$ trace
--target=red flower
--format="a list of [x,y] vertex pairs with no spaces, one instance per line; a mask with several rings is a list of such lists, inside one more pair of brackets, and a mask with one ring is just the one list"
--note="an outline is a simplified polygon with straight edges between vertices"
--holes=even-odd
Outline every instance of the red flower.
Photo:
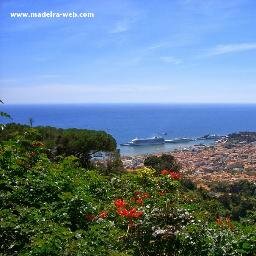
[[138,204],[142,204],[141,205],[144,203],[142,198],[138,198],[138,200],[137,198],[135,202]]
[[145,199],[150,197],[150,196],[147,192],[143,192],[145,193],[142,193],[141,198]]
[[161,173],[161,175],[168,175],[169,173],[169,171],[167,170],[162,170]]
[[108,217],[108,212],[106,211],[102,211],[98,214],[98,218],[104,219]]
[[118,208],[123,208],[128,204],[122,199],[116,199],[114,202],[115,206]]
[[138,204],[143,204],[144,202],[143,200],[150,197],[150,196],[147,192],[135,191],[134,194],[135,196],[131,198],[131,202],[132,201]]
[[128,216],[129,212],[128,210],[124,208],[124,209],[119,208],[118,210],[117,208],[117,213],[121,216],[125,217]]
[[117,212],[120,216],[128,218],[138,218],[142,216],[143,214],[143,212],[141,211],[139,211],[135,208],[133,208],[129,210],[125,209],[117,209]]
[[129,217],[132,218],[138,218],[142,216],[143,214],[143,212],[141,211],[136,211],[138,210],[134,208],[133,212],[132,210],[130,211],[129,212]]
[[128,211],[128,216],[130,217],[138,210],[135,208],[133,208]]
[[170,172],[170,177],[175,180],[179,180],[181,177],[180,173],[176,172]]
[[132,202],[136,202],[136,197],[132,197],[131,200]]

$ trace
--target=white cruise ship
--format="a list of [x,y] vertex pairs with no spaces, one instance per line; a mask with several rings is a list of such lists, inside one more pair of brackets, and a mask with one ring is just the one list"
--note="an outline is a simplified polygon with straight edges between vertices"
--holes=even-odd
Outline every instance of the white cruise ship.
[[136,138],[134,139],[130,142],[126,144],[122,144],[122,145],[133,146],[140,146],[157,145],[161,145],[165,143],[165,142],[164,138],[156,136],[155,137],[149,138]]

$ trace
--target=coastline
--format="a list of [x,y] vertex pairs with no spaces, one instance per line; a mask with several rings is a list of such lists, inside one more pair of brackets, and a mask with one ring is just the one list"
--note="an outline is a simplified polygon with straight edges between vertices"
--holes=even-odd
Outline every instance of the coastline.
[[[213,145],[202,147],[195,147],[187,149],[182,149],[169,152],[168,153],[173,155],[182,166],[181,172],[184,177],[190,179],[198,185],[196,186],[207,188],[207,182],[215,182],[224,181],[230,183],[242,180],[247,180],[256,183],[256,142],[246,142],[230,143],[230,141],[221,140]],[[124,166],[127,171],[136,171],[136,169],[145,167],[143,163],[145,158],[150,155],[154,155],[159,156],[161,153],[155,154],[146,154],[134,156],[125,156],[121,157]]]
[[120,151],[122,157],[136,156],[147,155],[156,154],[167,153],[172,152],[178,150],[190,149],[194,147],[199,144],[202,144],[206,146],[210,146],[214,144],[217,140],[199,140],[195,138],[191,138],[191,141],[187,142],[173,143],[168,143],[168,142],[161,145],[138,146],[119,146],[118,148]]

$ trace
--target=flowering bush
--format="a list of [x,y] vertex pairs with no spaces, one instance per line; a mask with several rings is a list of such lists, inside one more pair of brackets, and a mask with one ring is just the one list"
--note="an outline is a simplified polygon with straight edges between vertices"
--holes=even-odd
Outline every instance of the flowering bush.
[[125,208],[118,208],[117,211],[117,213],[121,216],[128,218],[138,218],[142,216],[143,214],[143,212],[142,211],[138,211],[136,208],[132,208],[128,210]]
[[171,171],[167,170],[162,170],[161,173],[161,175],[165,176],[169,175],[170,178],[174,180],[180,180],[181,176],[182,175],[178,172],[170,170]]
[[218,201],[202,191],[183,186],[178,171],[163,170],[159,175],[149,175],[138,173],[129,173],[115,174],[106,176],[99,172],[81,168],[78,159],[72,156],[53,161],[47,157],[47,150],[34,134],[27,133],[21,138],[0,143],[0,255],[127,255],[145,255],[149,256],[162,255],[217,255],[254,255],[256,250],[255,223],[251,219],[248,225],[246,221],[236,222],[224,212],[229,210]]
[[122,199],[116,199],[114,202],[115,206],[118,208],[124,208],[127,204],[127,202],[126,202]]
[[176,172],[170,171],[169,176],[170,174],[170,177],[174,180],[179,180],[181,177],[180,173]]

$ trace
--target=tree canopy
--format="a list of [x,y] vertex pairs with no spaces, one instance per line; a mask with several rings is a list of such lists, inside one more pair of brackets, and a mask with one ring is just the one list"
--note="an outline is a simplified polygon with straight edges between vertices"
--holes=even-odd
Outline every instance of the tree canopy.
[[82,129],[64,129],[47,126],[40,126],[32,128],[27,125],[18,124],[14,123],[11,123],[6,125],[5,129],[0,132],[0,141],[4,141],[23,134],[29,130],[34,131],[32,136],[34,140],[39,140],[43,142],[49,150],[49,155],[53,158],[60,155],[68,156],[71,155],[78,157],[83,167],[88,167],[91,153],[99,151],[114,152],[116,151],[116,142],[114,138],[110,135],[103,131],[88,130]]
[[154,169],[158,172],[162,171],[163,170],[170,170],[177,171],[180,169],[180,165],[178,164],[176,160],[172,155],[168,154],[163,154],[160,156],[154,156],[156,155],[149,156],[144,160],[144,164],[146,167],[150,167]]

